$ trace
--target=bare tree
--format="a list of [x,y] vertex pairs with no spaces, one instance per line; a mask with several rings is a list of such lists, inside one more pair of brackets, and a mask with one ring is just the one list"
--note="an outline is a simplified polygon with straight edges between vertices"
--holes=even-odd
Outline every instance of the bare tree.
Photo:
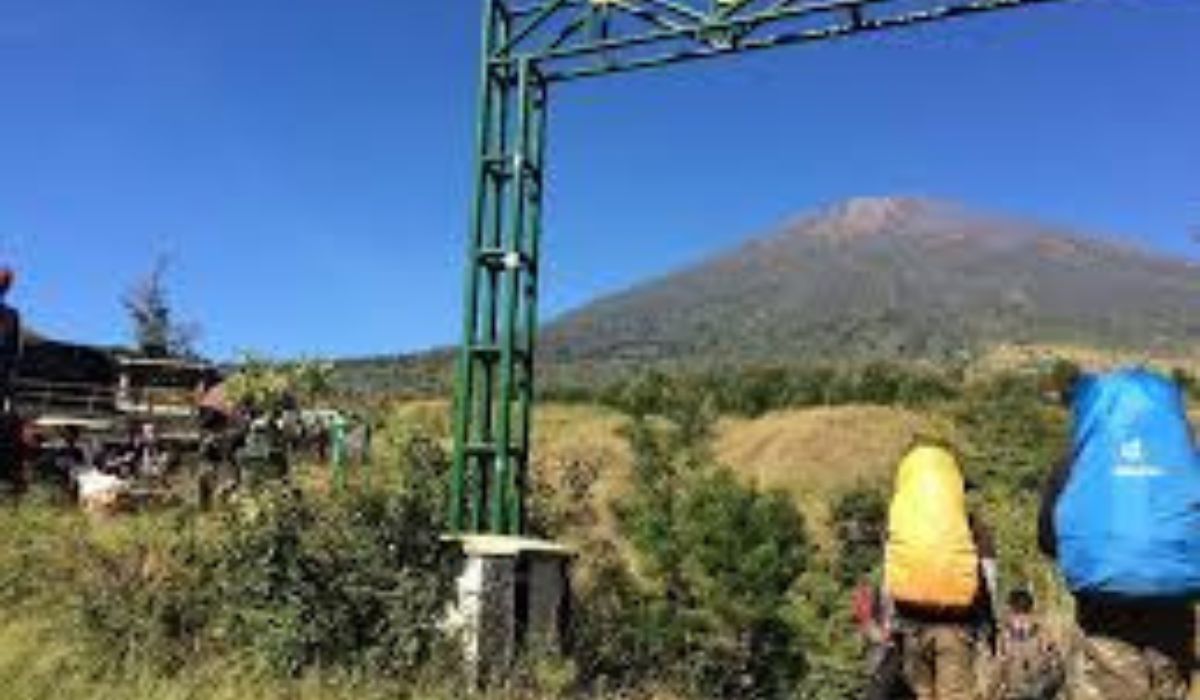
[[195,344],[199,335],[199,327],[193,323],[180,323],[174,319],[165,283],[169,262],[167,257],[159,255],[150,271],[133,285],[122,298],[122,303],[130,315],[133,325],[134,339],[141,353],[153,357],[189,357],[195,355]]

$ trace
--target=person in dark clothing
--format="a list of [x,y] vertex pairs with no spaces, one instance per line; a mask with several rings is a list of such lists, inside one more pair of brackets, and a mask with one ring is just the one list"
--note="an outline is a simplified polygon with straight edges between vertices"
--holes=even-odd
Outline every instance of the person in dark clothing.
[[69,425],[63,431],[62,446],[58,451],[57,457],[64,472],[90,465],[91,461],[82,444],[82,430],[76,425]]
[[14,278],[13,271],[7,267],[0,267],[0,417],[0,477],[11,484],[15,491],[20,491],[24,469],[21,446],[21,422],[15,412],[13,383],[22,349],[22,333],[19,313],[7,303],[6,297]]
[[14,279],[14,274],[10,268],[0,266],[0,397],[3,401],[2,410],[12,410],[12,386],[22,348],[22,336],[20,315],[15,308],[8,304],[6,298]]
[[27,426],[14,411],[0,411],[0,480],[5,483],[5,489],[10,495],[19,496],[27,489],[29,479],[28,467],[32,450],[27,446],[26,437]]
[[202,436],[200,447],[201,467],[198,476],[199,504],[206,510],[216,501],[226,498],[238,487],[239,475],[235,455],[240,447],[243,434],[240,423],[233,414],[202,407],[200,413]]
[[1057,559],[1057,536],[1054,520],[1054,512],[1058,499],[1065,487],[1069,478],[1072,459],[1065,458],[1058,461],[1049,472],[1042,487],[1041,496],[1041,506],[1038,513],[1037,530],[1037,538],[1038,546],[1042,553],[1052,559]]

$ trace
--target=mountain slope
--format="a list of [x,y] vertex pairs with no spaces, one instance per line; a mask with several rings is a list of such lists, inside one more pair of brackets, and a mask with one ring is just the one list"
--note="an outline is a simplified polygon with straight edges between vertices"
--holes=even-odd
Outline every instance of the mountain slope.
[[544,357],[554,363],[623,363],[667,361],[740,362],[821,359],[913,358],[942,360],[974,354],[999,343],[1059,343],[1144,350],[1188,349],[1200,342],[1200,267],[1031,222],[971,212],[952,204],[913,198],[858,198],[793,221],[779,231],[703,263],[594,302],[551,323],[542,336]]

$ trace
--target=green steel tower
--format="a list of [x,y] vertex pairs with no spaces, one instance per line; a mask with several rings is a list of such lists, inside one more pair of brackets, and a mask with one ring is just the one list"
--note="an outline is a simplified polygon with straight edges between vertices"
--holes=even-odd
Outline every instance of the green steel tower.
[[856,34],[902,28],[1060,0],[523,0],[484,0],[475,180],[466,258],[464,323],[456,373],[454,447],[449,528],[455,533],[521,534],[525,526],[524,491],[530,452],[537,318],[537,287],[543,199],[546,183],[546,134],[549,87],[556,83],[790,45],[831,40]]

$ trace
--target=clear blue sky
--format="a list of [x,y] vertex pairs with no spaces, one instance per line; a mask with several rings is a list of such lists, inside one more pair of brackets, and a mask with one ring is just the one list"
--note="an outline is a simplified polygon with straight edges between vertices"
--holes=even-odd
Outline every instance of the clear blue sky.
[[[129,335],[118,297],[162,253],[174,259],[170,281],[179,313],[203,325],[205,351],[222,358],[244,348],[280,355],[377,353],[413,350],[456,341],[470,171],[478,0],[3,0],[0,17],[0,255],[20,268],[15,298],[35,327],[59,337],[92,342],[119,342]],[[1151,247],[1196,257],[1187,227],[1200,224],[1200,3],[1195,0],[1082,0],[948,24],[568,86],[554,94],[544,290],[547,315],[728,247],[806,208],[857,194],[922,194],[1108,234],[1135,236]]]

